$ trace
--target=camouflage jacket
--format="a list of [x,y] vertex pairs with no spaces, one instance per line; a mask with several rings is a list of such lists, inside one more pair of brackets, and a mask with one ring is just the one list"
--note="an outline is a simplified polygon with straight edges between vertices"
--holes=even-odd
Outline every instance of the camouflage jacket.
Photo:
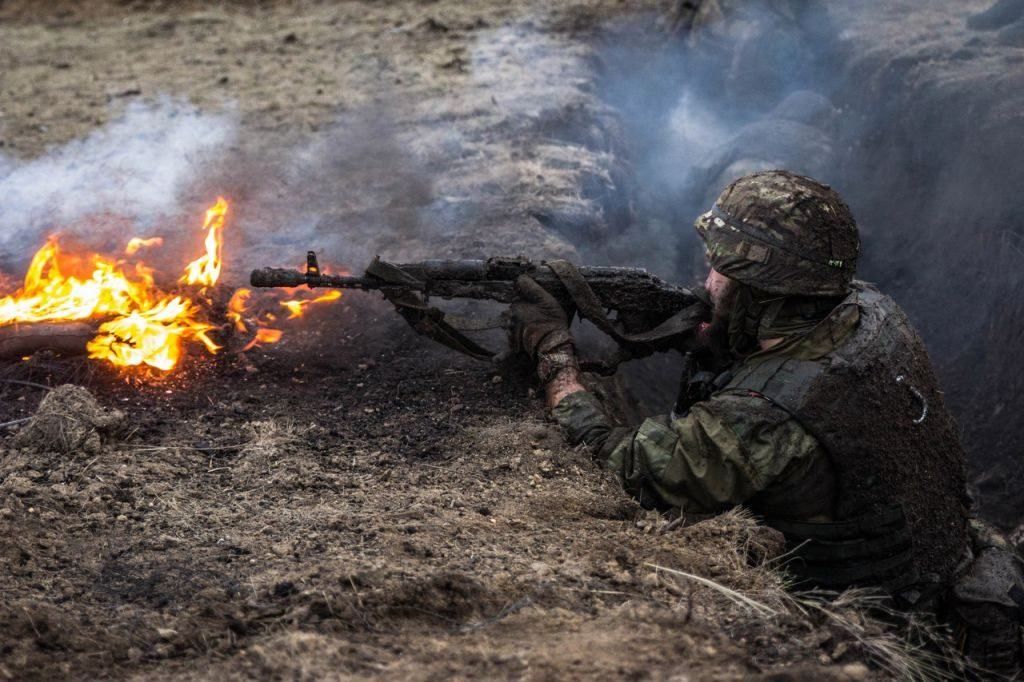
[[[674,420],[667,416],[649,417],[637,428],[617,427],[606,417],[597,398],[587,392],[578,392],[565,397],[552,411],[553,418],[564,428],[571,443],[585,442],[597,458],[614,471],[627,491],[649,508],[678,507],[690,513],[714,513],[745,502],[767,516],[828,522],[836,476],[826,450],[788,412],[755,395],[721,394],[695,404],[686,416]],[[749,356],[735,365],[734,370],[784,356],[814,359],[833,351],[858,323],[855,315],[832,327],[828,335],[812,333],[788,340],[774,348]]]

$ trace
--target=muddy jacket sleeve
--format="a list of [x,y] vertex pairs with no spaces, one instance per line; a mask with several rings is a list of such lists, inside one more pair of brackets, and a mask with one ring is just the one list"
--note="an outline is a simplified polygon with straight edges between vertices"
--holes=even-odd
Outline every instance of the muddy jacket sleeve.
[[787,414],[755,396],[721,395],[695,405],[688,416],[673,421],[666,417],[648,418],[636,429],[615,427],[605,415],[596,397],[586,392],[578,392],[564,398],[552,412],[552,416],[565,430],[571,443],[587,443],[595,456],[615,472],[626,490],[650,507],[678,507],[694,513],[713,513],[756,497],[774,497],[774,492],[793,488],[793,480],[805,478],[825,456],[818,442]]

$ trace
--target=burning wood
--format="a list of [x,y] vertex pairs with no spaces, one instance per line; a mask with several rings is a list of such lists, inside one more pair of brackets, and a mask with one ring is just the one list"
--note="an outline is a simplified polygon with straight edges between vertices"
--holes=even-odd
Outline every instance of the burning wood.
[[0,359],[16,360],[40,351],[48,350],[64,355],[83,355],[87,353],[87,344],[96,336],[97,326],[89,322],[70,322],[66,323],[44,322],[45,323],[14,324],[0,327]]
[[[34,255],[20,289],[0,299],[0,357],[20,357],[46,349],[68,354],[88,353],[90,358],[107,361],[118,367],[147,367],[169,372],[178,364],[187,343],[198,342],[212,355],[224,348],[215,338],[219,329],[252,337],[238,352],[279,341],[284,332],[268,326],[278,318],[270,309],[286,308],[290,319],[300,317],[307,305],[340,299],[340,291],[317,297],[309,291],[288,291],[272,295],[262,294],[254,313],[250,309],[251,290],[235,290],[225,312],[228,322],[215,322],[211,294],[223,271],[223,233],[229,209],[229,203],[221,196],[207,211],[203,225],[205,253],[186,266],[178,284],[183,290],[169,293],[157,286],[153,269],[142,262],[91,254],[70,254],[63,252],[55,235]],[[145,249],[163,246],[163,237],[130,238],[123,251],[127,259]]]

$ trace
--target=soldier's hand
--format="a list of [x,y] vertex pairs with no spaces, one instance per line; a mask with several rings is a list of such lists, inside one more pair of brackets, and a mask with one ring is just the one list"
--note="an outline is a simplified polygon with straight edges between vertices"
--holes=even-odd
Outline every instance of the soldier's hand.
[[569,318],[566,312],[554,297],[530,277],[523,275],[516,280],[516,288],[521,300],[511,305],[510,312],[514,322],[510,341],[513,350],[527,352],[535,361],[542,355],[573,341],[569,331]]

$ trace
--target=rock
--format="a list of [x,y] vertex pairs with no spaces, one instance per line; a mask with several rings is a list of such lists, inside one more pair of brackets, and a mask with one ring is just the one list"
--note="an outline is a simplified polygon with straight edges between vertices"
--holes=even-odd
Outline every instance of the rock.
[[41,452],[71,453],[80,451],[95,455],[99,450],[103,440],[116,434],[124,425],[125,416],[120,410],[109,410],[100,406],[88,390],[80,386],[65,384],[54,389],[42,400],[34,417],[15,437],[14,443],[18,446]]
[[867,679],[869,672],[867,666],[862,663],[853,663],[842,666],[841,672],[847,679],[857,681]]
[[60,498],[70,498],[75,494],[75,490],[74,486],[61,483],[50,485],[50,489]]
[[165,534],[161,534],[158,538],[151,542],[150,547],[155,550],[159,551],[168,549],[180,545],[183,541],[179,538]]
[[544,577],[549,576],[552,572],[551,567],[547,564],[543,562],[538,561],[531,563],[530,567],[533,572],[539,577]]

